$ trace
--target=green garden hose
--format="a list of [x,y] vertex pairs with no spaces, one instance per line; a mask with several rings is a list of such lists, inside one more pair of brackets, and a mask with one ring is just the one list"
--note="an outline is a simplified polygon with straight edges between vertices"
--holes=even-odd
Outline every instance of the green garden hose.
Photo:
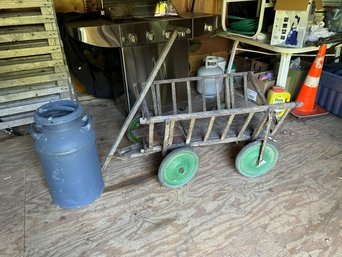
[[[253,35],[257,32],[259,20],[259,18],[246,18],[235,16],[229,15],[228,18],[235,21],[230,22],[230,25],[228,30],[226,31],[220,32],[210,36],[210,38],[212,38],[222,34],[229,33],[233,33],[245,35]],[[265,21],[264,19],[262,30],[266,30],[267,26]]]

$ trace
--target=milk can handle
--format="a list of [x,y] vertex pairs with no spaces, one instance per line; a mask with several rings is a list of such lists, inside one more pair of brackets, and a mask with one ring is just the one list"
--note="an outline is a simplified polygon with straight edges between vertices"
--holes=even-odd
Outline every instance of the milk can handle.
[[33,139],[38,140],[43,136],[43,134],[41,130],[41,126],[35,123],[32,123],[30,127],[29,128],[29,132]]
[[214,56],[207,56],[205,63],[205,68],[208,69],[218,67],[218,58]]
[[93,120],[91,115],[87,114],[86,115],[82,117],[82,121],[85,123],[82,127],[81,130],[90,131],[91,127],[93,123]]

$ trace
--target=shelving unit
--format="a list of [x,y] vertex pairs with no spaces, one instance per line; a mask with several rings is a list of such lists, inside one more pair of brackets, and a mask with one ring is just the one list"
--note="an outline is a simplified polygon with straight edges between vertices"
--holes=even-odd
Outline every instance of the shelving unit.
[[[234,43],[231,52],[227,70],[230,72],[232,67],[237,50],[245,51],[249,51],[248,49],[238,48],[240,42],[250,45],[258,47],[271,51],[280,55],[280,63],[279,67],[277,81],[275,85],[285,87],[291,58],[293,55],[317,51],[319,47],[313,47],[315,46],[310,47],[300,48],[288,48],[273,46],[267,42],[251,39],[246,38],[228,34],[226,35],[220,35],[223,37],[234,41]],[[328,48],[332,46],[328,45]]]
[[257,6],[256,17],[258,17],[259,18],[257,31],[254,35],[250,36],[243,35],[229,32],[230,35],[235,35],[246,38],[256,39],[257,36],[261,31],[263,23],[265,11],[266,8],[272,8],[274,7],[274,3],[270,0],[223,0],[222,3],[223,3],[222,8],[221,22],[223,30],[226,31],[228,30],[226,24],[226,19],[228,12],[228,7],[229,3],[254,2],[258,2]]
[[25,1],[17,0],[2,0],[0,3],[0,120],[0,129],[3,129],[28,124],[33,121],[33,111],[42,105],[50,101],[64,98],[75,99],[74,91],[70,82],[70,78],[63,51],[59,35],[53,3],[53,0],[29,0]]
[[[249,51],[248,49],[238,48],[240,42],[267,50],[280,55],[280,62],[276,84],[278,86],[285,87],[287,79],[290,64],[292,56],[296,54],[302,54],[310,52],[317,51],[319,47],[317,47],[291,48],[272,46],[269,41],[265,40],[264,41],[255,39],[261,31],[265,9],[267,8],[274,7],[274,3],[270,0],[223,0],[222,14],[221,19],[222,23],[222,27],[227,33],[219,36],[235,41],[234,42],[230,55],[227,71],[231,73],[231,71],[236,53],[237,50],[244,51]],[[258,28],[256,33],[252,36],[241,35],[227,31],[226,24],[226,20],[228,5],[229,3],[240,2],[246,2],[249,1],[258,1],[257,17],[259,17]],[[340,52],[341,44],[334,47],[336,48],[335,55],[338,56]],[[328,47],[329,48],[334,44],[329,44]],[[264,54],[270,54],[269,52]]]

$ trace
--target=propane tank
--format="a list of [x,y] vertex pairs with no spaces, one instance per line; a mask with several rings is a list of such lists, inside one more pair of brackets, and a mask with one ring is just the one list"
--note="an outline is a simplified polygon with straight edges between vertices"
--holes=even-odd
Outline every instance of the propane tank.
[[[199,68],[197,72],[197,76],[201,77],[202,76],[219,75],[223,74],[223,69],[218,66],[218,57],[212,56],[207,56],[205,60],[205,65]],[[216,80],[218,80],[218,91],[221,92],[223,83],[223,79],[222,78],[220,79],[206,79],[203,81],[204,85],[205,92],[204,93],[206,98],[211,98],[216,96]],[[198,93],[202,94],[202,81],[198,81],[196,89],[197,89]]]
[[94,129],[92,127],[92,118],[89,114],[83,115],[83,108],[79,103],[68,100],[60,100],[43,105],[38,108],[34,114],[34,123],[32,124],[30,132],[35,141],[35,148],[39,155],[42,166],[49,186],[50,194],[54,203],[58,205],[62,208],[78,208],[86,205],[92,202],[101,195],[104,188],[104,183],[102,177],[97,149],[95,142],[96,137]]

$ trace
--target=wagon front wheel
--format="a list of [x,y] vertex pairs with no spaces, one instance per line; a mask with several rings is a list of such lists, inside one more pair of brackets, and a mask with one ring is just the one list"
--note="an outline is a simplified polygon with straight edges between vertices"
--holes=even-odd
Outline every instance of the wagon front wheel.
[[266,146],[264,152],[263,159],[260,164],[258,161],[262,145],[262,141],[256,141],[251,143],[250,143],[243,148],[238,154],[236,158],[235,165],[239,173],[245,176],[250,177],[257,177],[262,175],[268,172],[274,167],[277,162],[279,154],[276,146],[273,142],[269,141]]
[[173,151],[166,156],[161,163],[159,167],[158,174],[159,180],[161,183],[163,185],[170,188],[175,188],[183,186],[191,180],[195,174],[199,166],[199,159],[196,153],[190,148],[184,147],[185,148],[180,148]]

